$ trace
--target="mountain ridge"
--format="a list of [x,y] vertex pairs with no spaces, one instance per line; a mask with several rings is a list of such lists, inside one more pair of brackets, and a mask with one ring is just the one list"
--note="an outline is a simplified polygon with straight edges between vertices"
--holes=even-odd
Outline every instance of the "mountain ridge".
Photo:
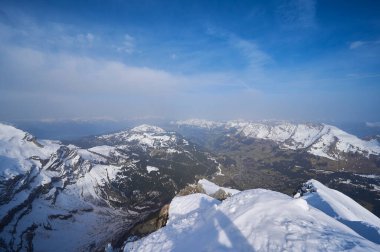
[[249,138],[269,140],[276,142],[282,147],[293,150],[305,150],[310,153],[317,156],[325,157],[332,160],[338,160],[345,159],[344,155],[352,153],[357,153],[368,158],[372,155],[380,156],[380,143],[374,140],[366,141],[355,136],[345,132],[334,126],[321,123],[294,123],[283,121],[272,121],[254,122],[241,120],[235,121],[219,122],[196,119],[190,119],[188,120],[172,122],[172,124],[181,127],[192,127],[205,128],[209,130],[214,129],[224,130],[228,134],[240,135]]
[[130,130],[119,132],[126,138],[119,138],[115,134],[99,136],[97,139],[101,145],[96,145],[90,148],[83,148],[70,144],[66,145],[56,141],[39,140],[28,133],[8,125],[0,124],[0,192],[2,201],[0,203],[0,249],[7,251],[29,250],[50,251],[56,248],[56,244],[60,244],[60,250],[73,251],[101,251],[110,240],[116,244],[131,227],[171,199],[178,191],[188,183],[193,183],[196,176],[214,174],[217,165],[211,158],[211,154],[204,152],[178,134],[167,132],[154,126],[143,125]]

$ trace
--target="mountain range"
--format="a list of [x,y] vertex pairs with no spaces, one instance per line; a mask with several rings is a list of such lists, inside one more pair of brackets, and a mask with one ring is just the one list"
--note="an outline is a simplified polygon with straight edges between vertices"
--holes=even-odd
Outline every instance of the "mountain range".
[[218,122],[196,119],[191,119],[187,120],[174,122],[171,122],[179,127],[183,126],[203,128],[211,130],[217,129],[224,130],[231,134],[238,135],[249,138],[269,140],[277,143],[283,148],[294,150],[305,150],[314,155],[328,158],[334,160],[339,160],[343,159],[348,155],[357,153],[367,157],[376,156],[380,155],[380,143],[375,139],[367,141],[347,133],[331,125],[310,123],[270,122],[261,122],[238,121]]
[[[275,202],[278,197],[285,200],[285,194],[292,195],[304,181],[315,178],[345,193],[379,216],[380,180],[379,143],[375,140],[362,140],[333,126],[322,124],[297,124],[286,122],[254,122],[240,121],[216,122],[201,120],[188,120],[170,123],[165,129],[150,125],[142,125],[126,130],[109,134],[85,137],[74,141],[41,140],[28,133],[9,125],[0,123],[0,249],[6,251],[55,251],[59,243],[59,251],[103,251],[107,244],[120,248],[128,238],[131,229],[151,216],[167,204],[187,186],[204,177],[223,186],[229,195],[238,192],[225,188],[232,187],[241,190],[247,190],[258,187],[280,191],[276,193],[269,191],[252,191],[253,198],[262,194]],[[378,248],[354,236],[358,244],[371,249]],[[247,206],[235,210],[243,215],[244,209],[262,201],[253,200]],[[203,196],[194,201],[204,200],[220,207],[220,203]],[[361,206],[360,215],[369,212]],[[233,216],[227,216],[234,222]]]
[[172,132],[167,132],[160,128],[144,125],[119,133],[94,137],[93,141],[102,144],[88,148],[81,148],[70,144],[66,145],[56,141],[39,140],[28,133],[8,125],[0,124],[0,230],[1,234],[0,249],[7,251],[53,251],[59,243],[61,251],[103,250],[107,242],[111,241],[115,244],[123,241],[123,235],[136,223],[169,202],[181,188],[195,181],[195,176],[204,176],[213,174],[218,168],[210,153],[201,151],[198,147]]

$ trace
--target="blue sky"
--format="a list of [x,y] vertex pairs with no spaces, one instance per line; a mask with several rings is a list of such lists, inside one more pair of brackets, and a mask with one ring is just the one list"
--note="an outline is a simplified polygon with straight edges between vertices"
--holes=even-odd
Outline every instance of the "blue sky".
[[193,117],[225,120],[230,119],[277,119],[311,121],[380,121],[380,4],[376,1],[327,1],[305,0],[279,1],[108,1],[99,0],[95,1],[0,1],[0,120],[85,119],[107,118],[112,119],[158,118],[179,119]]

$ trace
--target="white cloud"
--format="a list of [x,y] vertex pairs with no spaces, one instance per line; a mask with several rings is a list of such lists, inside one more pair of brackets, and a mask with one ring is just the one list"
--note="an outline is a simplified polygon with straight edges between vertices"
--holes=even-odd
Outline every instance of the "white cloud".
[[366,42],[362,41],[353,41],[355,42],[351,42],[349,46],[350,49],[355,49],[360,47],[366,44]]
[[272,62],[272,60],[270,56],[265,52],[263,50],[259,49],[259,47],[256,43],[233,36],[231,40],[232,44],[241,51],[242,54],[248,59],[249,63],[249,70],[257,70],[261,69],[261,70],[267,65]]
[[124,37],[123,41],[121,45],[116,47],[117,51],[122,52],[129,54],[132,54],[134,52],[135,48],[135,38],[128,34],[125,34]]
[[380,40],[367,41],[359,40],[358,41],[354,41],[349,44],[349,48],[353,50],[356,49],[363,47],[370,47],[378,45],[380,45]]
[[[53,118],[73,118],[112,117],[116,118],[139,117],[146,115],[164,116],[168,117],[187,114],[191,112],[203,110],[208,113],[217,109],[216,104],[221,104],[242,94],[254,97],[260,93],[247,92],[234,74],[222,73],[216,73],[185,75],[175,74],[166,71],[144,67],[130,66],[118,61],[86,57],[65,53],[51,53],[23,47],[9,46],[2,45],[0,49],[0,74],[1,78],[0,87],[0,106],[9,108],[5,110],[0,110],[0,117],[5,118],[20,117],[24,119]],[[239,88],[230,94],[217,94],[228,87]],[[206,98],[200,100],[201,96]]]
[[375,128],[380,128],[380,122],[366,122],[366,126],[368,127]]
[[2,75],[4,79],[8,81],[8,84],[2,83],[3,89],[5,84],[9,88],[32,89],[56,92],[56,91],[63,90],[71,92],[102,92],[106,93],[113,92],[125,92],[134,93],[145,92],[148,94],[154,94],[159,90],[167,92],[171,89],[173,85],[179,85],[183,82],[181,76],[176,76],[164,71],[149,68],[129,66],[117,61],[97,59],[72,55],[64,53],[50,53],[38,51],[33,49],[16,47],[2,47],[0,53],[4,56],[3,60],[8,62],[8,65],[2,64]]
[[252,90],[254,85],[262,85],[271,80],[268,80],[274,77],[267,71],[266,67],[273,63],[274,61],[270,55],[260,48],[258,44],[251,40],[244,39],[234,34],[217,28],[212,26],[207,26],[207,32],[209,35],[224,39],[228,42],[231,47],[237,49],[240,55],[244,57],[247,62],[247,66],[234,76],[234,84],[239,83],[240,86],[244,86],[247,90]]
[[80,34],[76,35],[77,42],[81,44],[81,45],[92,46],[93,43],[95,38],[95,37],[96,36],[91,33],[87,33],[83,34]]

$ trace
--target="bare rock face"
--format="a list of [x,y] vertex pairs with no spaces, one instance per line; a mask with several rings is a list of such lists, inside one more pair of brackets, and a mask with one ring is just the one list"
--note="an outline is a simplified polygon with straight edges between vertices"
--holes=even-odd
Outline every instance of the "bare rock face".
[[206,194],[205,190],[203,189],[202,185],[198,184],[190,184],[181,190],[177,195],[178,196],[184,196],[197,193],[201,193]]
[[169,217],[169,208],[170,204],[165,204],[161,209],[161,210],[153,214],[151,217],[144,221],[138,224],[130,231],[129,236],[131,237],[135,236],[136,237],[142,237],[147,235],[159,229],[160,228],[165,226]]
[[162,227],[166,226],[166,224],[168,220],[169,216],[169,204],[167,204],[160,210],[159,215],[156,224],[156,228],[158,229]]

